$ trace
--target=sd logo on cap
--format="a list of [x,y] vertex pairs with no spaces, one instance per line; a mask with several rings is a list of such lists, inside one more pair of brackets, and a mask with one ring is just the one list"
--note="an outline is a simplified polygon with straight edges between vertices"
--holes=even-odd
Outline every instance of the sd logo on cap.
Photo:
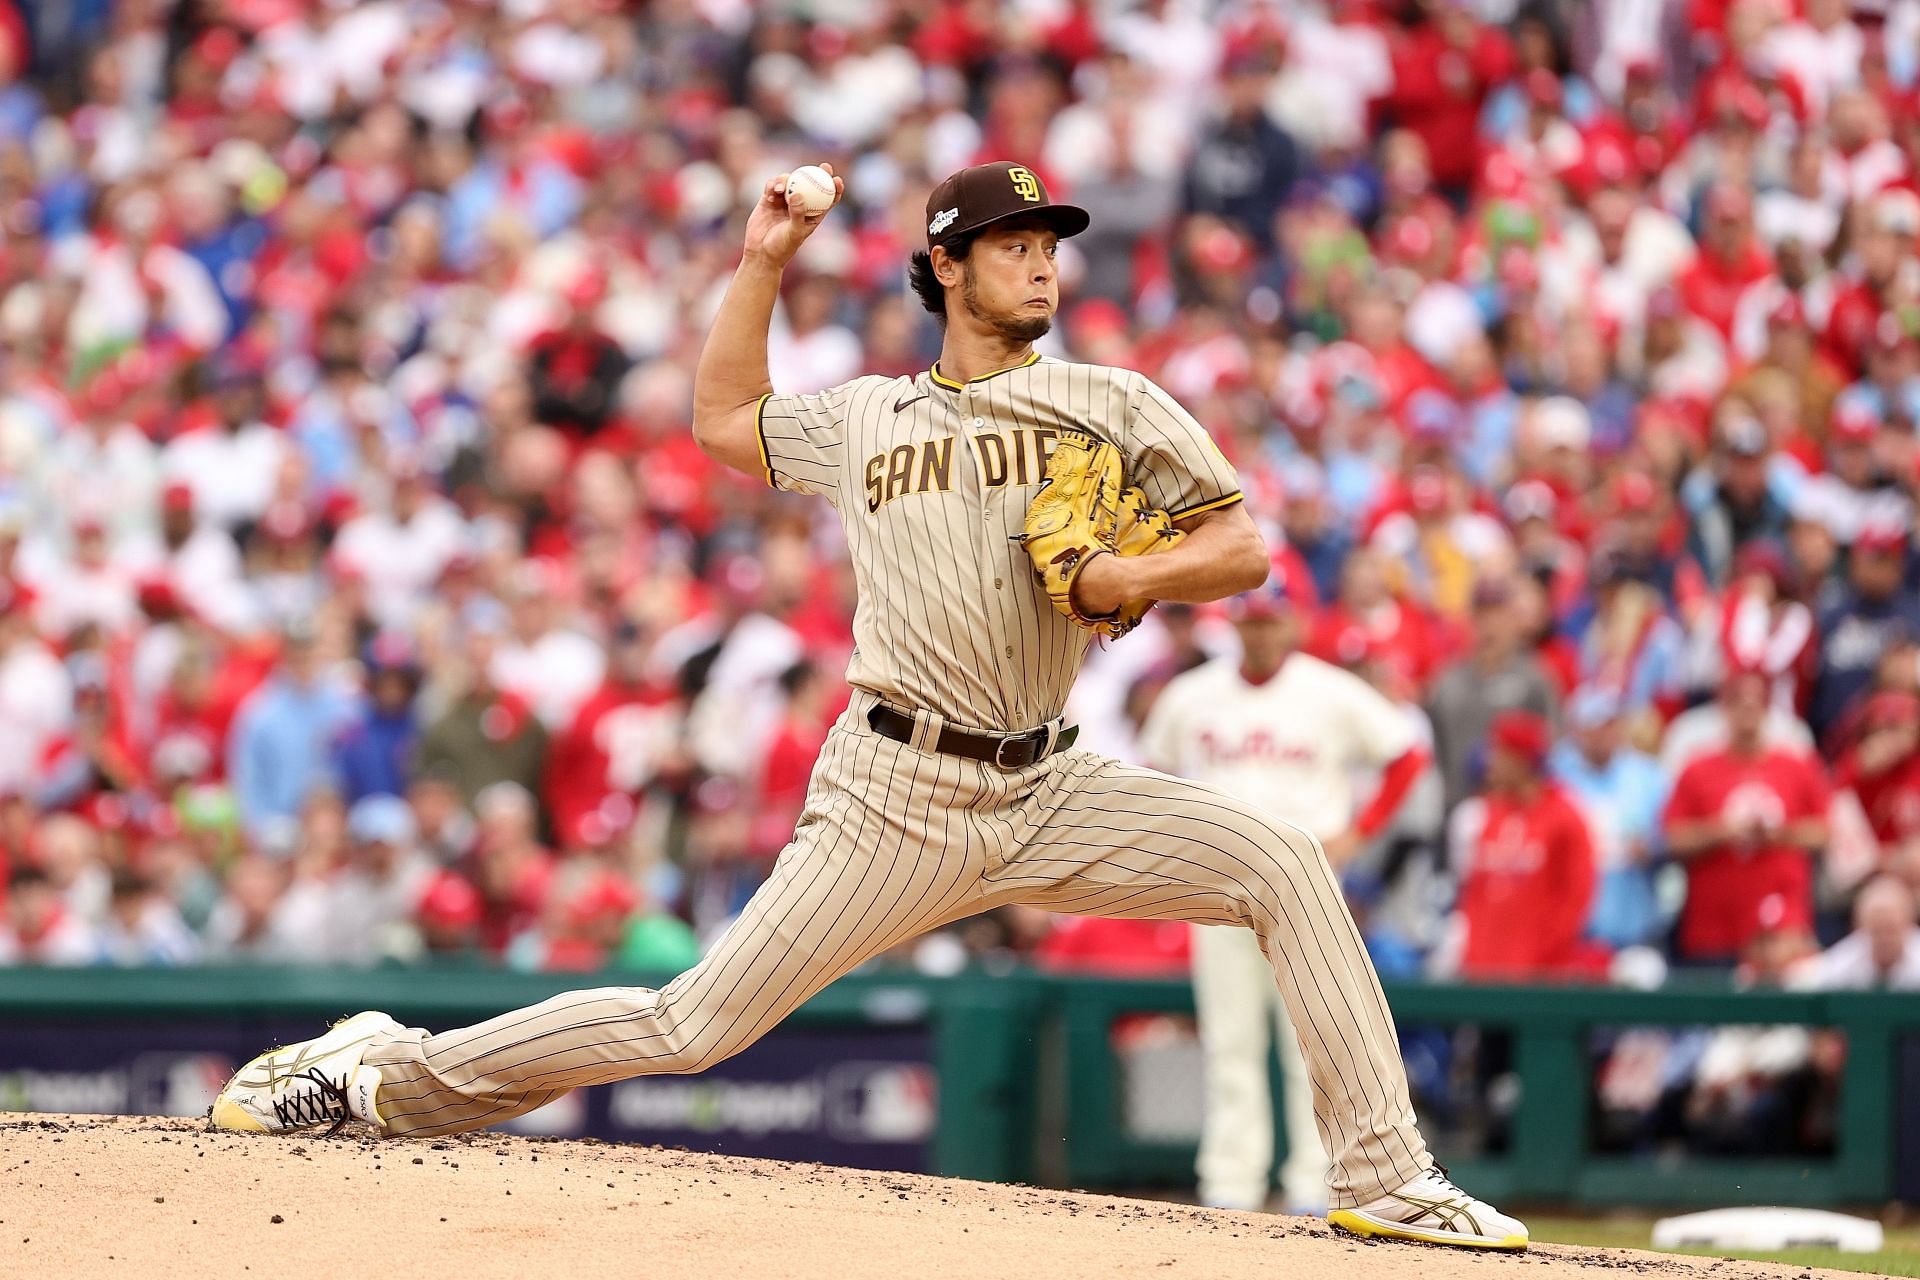
[[968,167],[943,180],[930,195],[926,207],[929,246],[965,236],[1003,219],[1024,215],[1040,217],[1062,239],[1083,232],[1091,222],[1088,212],[1074,205],[1053,203],[1038,175],[1025,166],[1003,161]]

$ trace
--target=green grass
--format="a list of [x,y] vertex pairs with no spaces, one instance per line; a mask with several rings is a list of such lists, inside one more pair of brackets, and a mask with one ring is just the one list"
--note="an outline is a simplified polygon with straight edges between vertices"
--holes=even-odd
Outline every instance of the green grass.
[[[1703,1248],[1677,1251],[1695,1255],[1781,1263],[1879,1275],[1920,1278],[1920,1228],[1888,1228],[1885,1248],[1873,1254],[1847,1253],[1825,1248],[1803,1248],[1770,1253],[1727,1253]],[[1559,1243],[1589,1247],[1651,1249],[1651,1219],[1613,1217],[1593,1219],[1525,1215],[1534,1242]]]

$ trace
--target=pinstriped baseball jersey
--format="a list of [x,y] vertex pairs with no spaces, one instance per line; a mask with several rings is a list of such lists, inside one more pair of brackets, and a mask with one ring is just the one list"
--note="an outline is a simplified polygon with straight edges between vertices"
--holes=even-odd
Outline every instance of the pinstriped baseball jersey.
[[1148,501],[1181,519],[1240,500],[1236,474],[1198,423],[1166,393],[1138,372],[1036,355],[1021,364],[960,383],[933,369],[910,378],[861,377],[819,394],[763,396],[756,415],[764,465],[774,487],[827,498],[842,518],[859,587],[849,681],[898,705],[928,709],[963,727],[1022,730],[1060,716],[1091,636],[1053,609],[1016,540],[1059,431],[1078,427],[1115,444],[1124,457],[1127,483],[1140,485]]

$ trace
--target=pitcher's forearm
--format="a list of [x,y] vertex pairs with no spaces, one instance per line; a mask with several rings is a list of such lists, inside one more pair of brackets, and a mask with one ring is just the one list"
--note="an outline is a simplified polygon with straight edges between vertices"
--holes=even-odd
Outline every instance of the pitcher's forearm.
[[1212,531],[1210,526],[1169,550],[1153,556],[1121,559],[1130,586],[1121,599],[1141,598],[1192,604],[1207,603],[1259,587],[1267,578],[1270,567],[1262,546],[1249,542],[1236,531],[1221,530],[1218,537],[1204,537]]
[[781,277],[781,268],[762,258],[751,254],[743,260],[728,287],[704,345],[696,368],[692,427],[695,440],[703,450],[725,464],[750,473],[761,469],[755,419],[759,399],[773,391],[768,371],[767,338]]
[[1145,599],[1199,604],[1221,599],[1260,586],[1269,574],[1270,562],[1264,540],[1242,505],[1238,504],[1202,516],[1180,543],[1153,555],[1126,557],[1102,555],[1087,563],[1076,586],[1076,599],[1089,616],[1106,614],[1128,600]]

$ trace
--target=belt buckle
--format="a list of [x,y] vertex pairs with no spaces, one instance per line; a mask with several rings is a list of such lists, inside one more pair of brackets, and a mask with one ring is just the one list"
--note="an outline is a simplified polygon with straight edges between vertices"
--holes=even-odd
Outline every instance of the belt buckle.
[[1052,719],[1042,728],[1000,738],[996,747],[993,762],[996,767],[1006,770],[1025,766],[1007,764],[1001,756],[1008,743],[1036,743],[1036,754],[1027,764],[1037,763],[1051,754],[1057,742],[1060,731],[1060,722]]
[[995,767],[1005,770],[1012,770],[1025,766],[1007,763],[1003,758],[1003,753],[1009,744],[1023,742],[1027,739],[1022,735],[1008,735],[999,739],[994,753],[993,762]]

